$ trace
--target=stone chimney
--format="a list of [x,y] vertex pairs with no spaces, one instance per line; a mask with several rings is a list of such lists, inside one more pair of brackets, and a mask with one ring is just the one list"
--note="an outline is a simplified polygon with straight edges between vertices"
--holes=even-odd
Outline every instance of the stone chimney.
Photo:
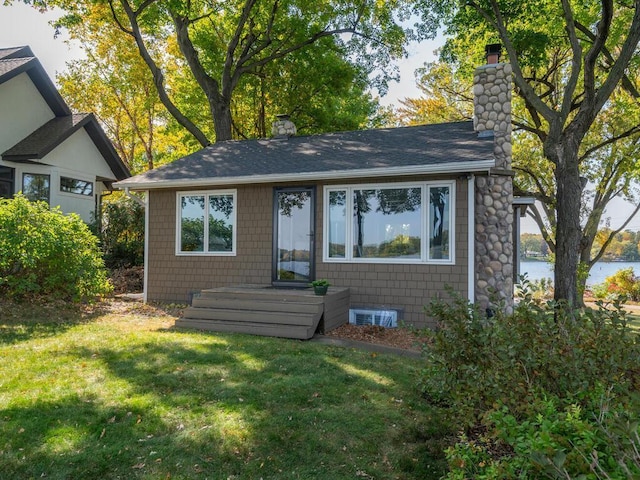
[[279,139],[286,139],[292,136],[296,136],[297,130],[295,124],[291,121],[289,115],[283,114],[279,114],[281,115],[276,115],[277,119],[273,124],[272,130],[272,134],[274,138]]
[[488,314],[500,306],[495,302],[504,303],[508,311],[512,311],[513,299],[513,285],[514,251],[512,231],[514,219],[513,210],[513,172],[511,168],[512,147],[511,142],[511,79],[512,69],[510,64],[499,63],[501,45],[493,44],[485,48],[487,63],[477,68],[474,73],[474,127],[480,138],[493,138],[494,142],[493,150],[496,166],[488,175],[476,177],[475,199],[475,303]]

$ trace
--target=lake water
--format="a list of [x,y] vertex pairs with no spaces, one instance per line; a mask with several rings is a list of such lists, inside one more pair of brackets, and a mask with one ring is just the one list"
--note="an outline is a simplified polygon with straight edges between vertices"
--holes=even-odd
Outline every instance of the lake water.
[[[619,270],[631,267],[636,275],[640,275],[640,262],[598,262],[591,268],[589,277],[587,281],[587,285],[592,286],[604,282],[606,277],[610,276]],[[538,280],[544,278],[549,278],[553,279],[553,265],[546,262],[539,262],[521,261],[520,266],[520,273],[524,274],[526,271],[528,280]]]

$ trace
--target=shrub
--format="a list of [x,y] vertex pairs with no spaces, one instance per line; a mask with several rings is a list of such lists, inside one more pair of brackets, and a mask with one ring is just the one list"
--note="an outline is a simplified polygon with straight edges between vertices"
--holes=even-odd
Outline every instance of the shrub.
[[593,291],[596,298],[610,300],[621,298],[626,298],[635,301],[640,301],[640,278],[636,276],[632,267],[621,269],[612,275],[605,278],[605,282],[594,287]]
[[589,393],[591,405],[600,405],[597,411],[574,404],[559,409],[559,400],[553,396],[537,401],[533,406],[533,413],[525,418],[518,418],[505,407],[490,412],[487,417],[488,432],[472,440],[463,434],[455,446],[447,449],[446,453],[450,471],[447,479],[477,478],[494,479],[536,478],[566,479],[571,478],[598,478],[635,479],[640,477],[640,458],[637,453],[640,442],[638,426],[619,403],[613,408],[608,394],[599,389]]
[[52,210],[45,202],[30,202],[21,194],[12,199],[0,199],[0,291],[11,296],[20,297],[37,294],[54,294],[62,298],[77,300],[90,298],[108,293],[111,287],[108,281],[97,239],[77,214],[65,215],[57,208]]
[[554,290],[554,281],[550,278],[542,278],[535,280],[529,280],[526,274],[520,276],[519,281],[515,286],[515,297],[521,299],[528,295],[530,300],[532,300],[536,303],[541,304],[553,298]]
[[598,454],[603,470],[617,475],[619,467],[615,444],[629,444],[629,439],[638,434],[637,422],[626,434],[612,435],[614,419],[636,416],[639,403],[634,396],[640,386],[640,347],[637,336],[627,327],[625,315],[619,304],[607,311],[600,303],[597,310],[578,311],[550,302],[544,306],[535,305],[530,292],[525,291],[522,300],[511,316],[497,311],[495,317],[487,318],[465,300],[454,295],[451,304],[440,300],[432,302],[428,312],[439,321],[439,328],[426,352],[427,364],[422,384],[426,398],[448,407],[455,417],[455,422],[470,432],[484,431],[483,435],[467,435],[449,452],[450,478],[549,478],[565,469],[573,475],[583,474],[597,464],[589,455]]
[[130,197],[122,196],[112,201],[105,202],[102,213],[100,237],[106,266],[112,269],[142,265],[144,260],[144,208]]

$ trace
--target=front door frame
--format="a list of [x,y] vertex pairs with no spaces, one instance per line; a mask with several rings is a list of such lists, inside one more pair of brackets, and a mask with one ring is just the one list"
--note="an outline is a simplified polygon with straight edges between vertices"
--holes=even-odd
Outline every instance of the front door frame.
[[[273,221],[272,276],[272,285],[279,287],[305,288],[309,286],[309,282],[315,279],[315,272],[316,256],[315,251],[316,243],[315,239],[316,211],[316,186],[301,186],[299,187],[274,187],[273,192]],[[304,192],[310,193],[310,208],[309,255],[309,279],[304,281],[300,280],[279,280],[277,277],[278,263],[278,226],[279,211],[278,194],[284,192]]]

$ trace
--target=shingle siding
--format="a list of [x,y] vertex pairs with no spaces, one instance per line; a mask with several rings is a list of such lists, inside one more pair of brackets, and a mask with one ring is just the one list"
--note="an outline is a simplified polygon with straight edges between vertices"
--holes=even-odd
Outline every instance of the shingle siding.
[[[193,293],[206,288],[243,284],[270,284],[272,263],[273,184],[237,187],[237,256],[176,256],[176,190],[152,190],[149,197],[149,240],[147,288],[148,301],[176,302],[187,303]],[[323,185],[316,184],[316,278],[328,278],[334,286],[350,287],[352,306],[400,309],[402,321],[418,326],[429,324],[423,308],[432,299],[443,293],[445,283],[463,295],[467,296],[467,247],[468,229],[466,180],[457,180],[456,185],[455,265],[326,263],[322,261],[323,231]]]

